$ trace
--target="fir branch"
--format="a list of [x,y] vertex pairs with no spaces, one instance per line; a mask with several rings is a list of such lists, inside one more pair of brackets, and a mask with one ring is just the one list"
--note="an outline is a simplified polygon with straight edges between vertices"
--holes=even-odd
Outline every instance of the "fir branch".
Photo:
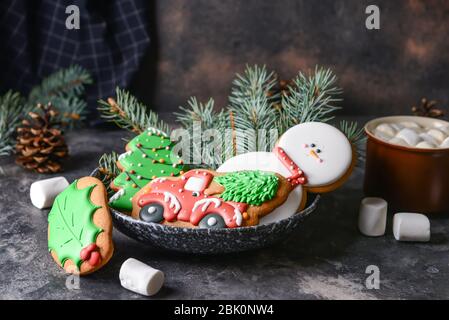
[[[177,122],[186,130],[188,130],[191,138],[191,143],[190,150],[192,153],[193,159],[201,158],[201,164],[196,164],[197,166],[215,169],[223,162],[226,151],[229,147],[224,138],[227,121],[224,111],[216,112],[214,108],[215,103],[213,99],[209,99],[205,104],[198,101],[196,97],[191,97],[188,101],[188,107],[178,107],[183,112],[176,112],[175,114]],[[213,129],[220,140],[222,153],[218,154],[214,153],[201,139],[195,139],[193,130],[199,129],[202,133],[203,131]]]
[[237,136],[236,141],[237,153],[256,151],[270,151],[274,144],[277,137],[267,136],[269,131],[276,128],[277,114],[274,107],[279,100],[280,95],[273,90],[277,82],[277,78],[274,72],[268,72],[265,66],[261,67],[255,66],[253,67],[247,66],[243,75],[237,74],[236,78],[233,82],[233,87],[229,99],[230,104],[228,110],[233,114],[233,123]]
[[107,101],[101,100],[99,101],[98,110],[106,121],[115,123],[119,127],[130,131],[139,134],[150,127],[158,129],[164,132],[170,132],[170,127],[164,121],[160,120],[157,114],[149,109],[149,108],[137,100],[137,98],[129,93],[129,92],[119,88],[116,88],[116,100],[110,97]]
[[77,65],[75,65],[68,68],[60,70],[50,75],[43,80],[40,85],[33,88],[29,94],[27,103],[29,108],[33,108],[38,104],[45,104],[51,103],[59,112],[59,120],[71,128],[85,119],[87,104],[82,97],[85,91],[85,86],[93,82],[89,72]]
[[22,117],[28,112],[30,111],[22,98],[19,93],[15,93],[9,90],[7,93],[0,97],[0,156],[5,156],[11,154],[14,149],[15,142],[14,137],[15,132],[17,127],[21,122]]
[[337,78],[330,69],[316,67],[314,74],[305,75],[301,71],[293,81],[295,85],[289,86],[289,94],[282,95],[282,107],[278,125],[281,131],[281,134],[291,127],[304,122],[328,122],[334,118],[333,113],[340,108],[336,104],[342,100],[339,97],[343,91],[337,86]]
[[98,165],[101,180],[107,189],[109,195],[113,194],[113,190],[110,188],[110,184],[114,178],[118,176],[121,172],[117,165],[118,155],[115,151],[110,154],[103,154],[99,160]]
[[355,149],[357,154],[358,159],[362,164],[365,160],[365,156],[364,149],[366,141],[366,137],[364,133],[364,128],[359,128],[357,122],[349,122],[344,120],[340,122],[340,130],[344,133]]
[[52,98],[63,95],[68,97],[79,96],[83,94],[85,89],[85,85],[93,83],[90,74],[84,69],[77,65],[75,65],[68,68],[60,70],[52,74],[44,79],[41,84],[33,89],[32,90],[29,95],[29,102],[34,105],[39,103],[43,104],[47,104],[48,102],[52,102]]

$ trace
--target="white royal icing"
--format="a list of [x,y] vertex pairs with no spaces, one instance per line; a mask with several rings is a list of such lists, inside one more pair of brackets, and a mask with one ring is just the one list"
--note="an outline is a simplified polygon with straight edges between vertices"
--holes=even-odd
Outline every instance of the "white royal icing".
[[149,133],[163,135],[161,136],[167,137],[167,134],[160,130],[152,127],[151,127],[147,129]]
[[207,199],[203,199],[196,201],[192,210],[192,212],[197,210],[199,206],[202,206],[202,212],[205,212],[208,208],[211,203],[213,203],[215,207],[215,208],[219,208],[221,205],[221,200],[220,200],[217,198],[205,198]]
[[352,146],[344,134],[336,128],[328,124],[316,122],[310,122],[301,124],[291,128],[281,137],[278,144],[301,169],[305,174],[308,181],[307,186],[316,187],[329,185],[339,180],[348,170],[352,162]]
[[234,214],[233,218],[236,222],[236,224],[240,227],[242,224],[243,218],[242,214],[238,208],[235,208],[234,210]]
[[121,189],[118,191],[110,198],[109,203],[111,203],[117,200],[125,194],[125,190],[123,189]]
[[169,192],[164,192],[164,201],[168,203],[169,201],[169,208],[172,209],[174,208],[174,213],[177,214],[181,209],[181,205],[179,201],[176,197],[176,196]]
[[192,191],[196,191],[198,192],[203,190],[205,182],[203,181],[205,180],[197,177],[190,177],[187,181],[184,187],[185,190]]
[[119,155],[118,160],[122,160],[133,153],[132,152],[131,150],[129,151],[128,151]]

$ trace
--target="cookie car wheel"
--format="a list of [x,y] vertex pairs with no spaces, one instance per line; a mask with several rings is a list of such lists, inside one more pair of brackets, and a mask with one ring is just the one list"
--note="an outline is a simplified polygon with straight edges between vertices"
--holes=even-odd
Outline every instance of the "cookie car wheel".
[[201,228],[215,229],[219,229],[226,228],[226,224],[224,220],[219,214],[212,213],[207,215],[200,221],[199,226]]
[[141,220],[145,221],[146,222],[152,222],[157,223],[161,222],[164,218],[163,215],[164,211],[164,207],[160,204],[158,203],[152,203],[145,205],[140,211],[139,215]]

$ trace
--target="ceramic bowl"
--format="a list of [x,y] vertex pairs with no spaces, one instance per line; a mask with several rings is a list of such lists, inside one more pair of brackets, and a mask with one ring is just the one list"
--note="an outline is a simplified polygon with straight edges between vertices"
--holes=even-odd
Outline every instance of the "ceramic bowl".
[[412,121],[424,127],[432,127],[436,124],[449,125],[446,121],[430,118],[410,116],[392,116],[372,120],[366,124],[365,129],[367,135],[366,164],[364,190],[367,196],[381,197],[389,202],[389,208],[394,210],[427,213],[436,213],[449,212],[449,148],[443,149],[422,149],[392,144],[376,137],[373,132],[380,123],[398,123],[404,121]]
[[[157,248],[186,253],[213,254],[218,254],[240,252],[266,247],[280,241],[284,240],[292,234],[297,231],[304,219],[312,213],[316,208],[319,202],[320,196],[311,196],[308,204],[304,210],[294,215],[287,219],[264,225],[231,229],[211,229],[189,228],[179,228],[137,220],[114,209],[110,208],[115,228],[129,237],[141,242]],[[92,173],[92,176],[98,176],[97,170]]]

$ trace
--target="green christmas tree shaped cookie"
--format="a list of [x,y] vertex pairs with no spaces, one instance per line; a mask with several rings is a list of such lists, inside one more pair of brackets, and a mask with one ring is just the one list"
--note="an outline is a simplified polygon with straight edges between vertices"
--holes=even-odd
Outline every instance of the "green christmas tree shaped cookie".
[[166,134],[154,128],[150,128],[130,141],[127,146],[127,152],[119,156],[118,165],[123,172],[113,180],[111,187],[118,191],[110,200],[110,206],[118,210],[125,211],[132,211],[132,197],[143,187],[156,177],[177,176],[186,170],[182,160],[172,152],[174,144]]
[[273,173],[258,171],[240,171],[242,172],[229,173],[222,176],[215,177],[213,180],[223,186],[226,190],[219,196],[226,201],[231,201],[235,202],[246,203],[250,205],[259,206],[263,203],[268,201],[274,198],[277,192],[279,184],[279,178]]
[[48,216],[49,230],[48,246],[49,251],[53,251],[57,254],[60,264],[64,265],[65,261],[70,258],[79,269],[82,262],[80,255],[82,249],[91,244],[96,242],[97,237],[103,230],[97,227],[93,222],[93,216],[97,209],[102,208],[93,204],[90,198],[91,193],[95,185],[82,189],[77,188],[77,181],[75,181],[60,194],[56,198],[53,206]]

